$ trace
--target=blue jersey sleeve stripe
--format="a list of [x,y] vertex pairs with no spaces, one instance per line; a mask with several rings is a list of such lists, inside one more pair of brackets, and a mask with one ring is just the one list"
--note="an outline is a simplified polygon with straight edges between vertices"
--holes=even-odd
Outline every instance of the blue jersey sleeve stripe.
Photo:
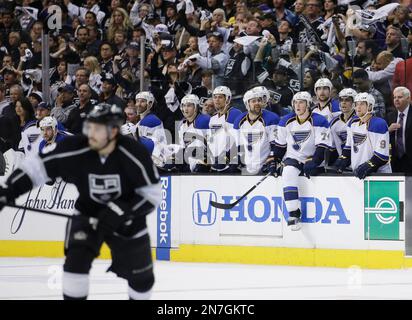
[[152,128],[158,126],[162,124],[161,120],[156,116],[152,114],[151,114],[147,116],[143,118],[143,119],[140,123],[141,126],[144,126]]
[[280,118],[280,120],[278,124],[279,126],[286,127],[287,125],[288,124],[295,119],[295,114],[293,113],[289,113],[291,114],[288,114]]
[[239,110],[235,108],[231,108],[229,111],[228,116],[226,121],[229,123],[234,124],[234,123],[238,116],[242,114],[243,113]]
[[384,119],[373,117],[369,123],[368,130],[368,131],[380,134],[384,134],[388,132],[388,128],[387,124]]
[[210,116],[201,114],[196,118],[195,124],[195,128],[200,129],[208,129],[209,127]]
[[312,113],[313,125],[315,127],[321,127],[328,128],[329,126],[327,119],[323,116],[315,113],[313,115]]

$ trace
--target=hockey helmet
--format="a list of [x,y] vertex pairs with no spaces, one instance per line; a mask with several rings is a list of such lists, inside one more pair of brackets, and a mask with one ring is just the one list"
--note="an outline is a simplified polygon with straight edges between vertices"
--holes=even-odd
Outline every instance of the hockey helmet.
[[213,91],[212,97],[213,96],[219,94],[221,94],[225,96],[226,98],[226,104],[229,104],[231,100],[232,96],[231,90],[228,87],[224,86],[217,86]]
[[56,129],[58,124],[56,119],[55,118],[50,116],[45,116],[39,123],[39,127],[40,129],[48,127],[53,127],[51,128]]
[[243,101],[247,110],[249,111],[250,109],[249,103],[251,99],[258,98],[262,98],[261,92],[258,91],[260,90],[255,90],[255,88],[250,90],[249,90],[245,93],[243,97]]
[[200,105],[200,100],[198,96],[194,94],[189,94],[185,96],[184,96],[181,101],[181,108],[183,108],[183,104],[184,105],[188,103],[192,103],[194,104],[196,109],[198,109]]
[[371,94],[364,92],[362,93],[360,93],[355,96],[354,103],[359,102],[367,102],[368,108],[368,112],[373,112],[375,104],[375,100],[373,96]]
[[327,78],[321,78],[317,80],[314,86],[314,88],[315,92],[316,92],[318,88],[323,87],[328,87],[330,91],[332,90],[333,86],[332,82]]
[[357,93],[354,89],[350,88],[343,88],[339,93],[339,98],[346,97],[351,97],[354,102]]
[[294,109],[294,102],[299,100],[303,100],[306,101],[307,104],[306,104],[308,108],[310,108],[312,101],[312,97],[310,93],[306,91],[300,91],[302,92],[298,92],[293,96],[292,101],[292,105]]
[[96,105],[88,115],[87,118],[87,122],[99,123],[108,125],[120,128],[124,122],[124,114],[122,109],[118,106],[113,104],[113,105],[106,103],[101,103]]
[[141,99],[146,100],[148,105],[150,104],[152,106],[154,103],[155,99],[152,93],[148,91],[141,91],[143,92],[139,92],[135,97],[135,100]]
[[270,97],[270,94],[268,90],[265,86],[259,86],[252,89],[255,90],[260,94],[260,95],[262,99],[265,106],[268,102]]

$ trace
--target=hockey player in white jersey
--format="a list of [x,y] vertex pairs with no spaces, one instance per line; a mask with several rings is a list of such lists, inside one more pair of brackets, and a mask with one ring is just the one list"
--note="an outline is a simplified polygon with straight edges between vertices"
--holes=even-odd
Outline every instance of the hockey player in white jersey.
[[237,132],[236,140],[239,149],[244,156],[243,164],[245,164],[246,170],[249,174],[257,174],[263,167],[266,162],[270,163],[274,158],[270,156],[272,144],[274,145],[277,132],[277,127],[279,120],[279,116],[272,112],[263,109],[264,103],[261,90],[254,88],[245,93],[243,100],[246,107],[247,111],[237,117],[234,124],[234,128]]
[[190,94],[183,97],[180,106],[184,119],[178,131],[179,143],[181,147],[183,157],[179,158],[184,161],[183,166],[180,166],[182,171],[191,172],[210,172],[210,167],[207,163],[207,137],[209,133],[209,127],[210,117],[209,115],[201,114],[200,109],[200,100],[197,95]]
[[350,88],[345,88],[339,92],[339,103],[340,109],[342,113],[331,120],[329,124],[329,147],[328,164],[332,165],[342,153],[342,150],[345,145],[347,136],[347,126],[349,122],[356,114],[354,108],[354,100],[357,93],[354,89]]
[[321,170],[320,166],[324,159],[324,154],[327,147],[328,123],[325,117],[310,111],[310,106],[312,99],[309,92],[297,92],[292,99],[292,103],[295,112],[287,115],[281,118],[278,125],[278,133],[274,149],[274,154],[275,160],[279,162],[283,159],[283,165],[282,180],[285,204],[289,213],[288,224],[292,230],[300,230],[300,225],[301,213],[299,199],[299,184],[298,176],[303,172],[307,178],[316,174]]
[[339,173],[346,169],[350,164],[355,174],[359,179],[363,179],[371,173],[375,172],[388,173],[392,172],[389,160],[389,135],[387,123],[384,119],[373,116],[375,101],[374,97],[368,93],[358,93],[355,98],[355,109],[357,117],[353,118],[348,124],[347,139],[346,143],[341,155],[335,163]]
[[141,137],[153,138],[154,141],[161,143],[167,143],[165,132],[162,121],[158,118],[155,114],[151,113],[155,102],[155,99],[152,93],[147,91],[142,91],[136,95],[135,100],[136,100],[135,104],[140,118],[136,125],[136,130]]
[[232,172],[237,170],[237,155],[236,144],[234,136],[235,133],[233,127],[235,119],[241,114],[241,111],[235,108],[230,106],[232,95],[231,90],[225,86],[219,86],[214,89],[212,96],[214,104],[217,111],[216,114],[212,116],[209,123],[210,133],[208,141],[208,145],[211,155],[211,170],[215,172]]
[[139,136],[138,131],[136,131],[136,127],[132,122],[127,122],[121,126],[120,134],[127,136],[142,143],[149,152],[156,167],[160,169],[164,169],[168,161],[172,159],[173,155],[176,151],[175,150],[174,145],[169,145],[165,143],[160,143],[152,136],[151,138],[147,137]]
[[43,148],[50,147],[54,146],[55,144],[60,142],[64,140],[68,136],[72,134],[64,131],[60,132],[58,129],[58,123],[55,118],[50,116],[45,116],[39,123],[39,127],[41,131],[41,135],[38,152],[42,152]]
[[338,116],[341,112],[339,108],[339,104],[337,100],[332,98],[332,92],[333,86],[330,80],[326,78],[321,78],[317,80],[314,86],[314,90],[318,101],[311,113],[317,113],[325,117],[330,122],[334,117]]
[[[51,109],[51,105],[45,102],[42,102],[35,107],[35,121],[31,121],[26,125],[24,130],[22,131],[21,140],[19,144],[19,151],[23,151],[26,156],[30,152],[38,152],[39,150],[40,143],[42,140],[41,134],[41,130],[39,125],[42,119],[50,115]],[[66,134],[67,133],[63,125],[59,122],[57,122],[57,128],[61,133]]]

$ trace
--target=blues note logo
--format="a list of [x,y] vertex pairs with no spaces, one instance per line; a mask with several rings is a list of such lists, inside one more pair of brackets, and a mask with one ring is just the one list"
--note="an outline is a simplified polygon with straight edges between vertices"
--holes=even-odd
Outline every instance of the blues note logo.
[[301,146],[302,143],[306,141],[309,137],[311,133],[311,131],[299,131],[297,132],[292,132],[292,136],[294,140],[295,144],[293,145],[293,149],[297,151],[300,150]]
[[341,131],[337,133],[338,136],[342,143],[343,144],[345,144],[347,139],[347,131],[345,130],[343,131]]
[[365,142],[367,137],[366,134],[353,133],[353,148],[355,153],[357,153],[359,150],[358,146],[359,146]]

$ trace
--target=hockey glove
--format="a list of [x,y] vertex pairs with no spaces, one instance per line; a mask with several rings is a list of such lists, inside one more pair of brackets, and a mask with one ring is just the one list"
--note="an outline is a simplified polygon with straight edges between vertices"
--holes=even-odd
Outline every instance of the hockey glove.
[[131,218],[130,208],[127,204],[121,201],[112,201],[108,203],[106,207],[99,212],[98,219],[97,230],[103,234],[108,235],[112,234],[124,223]]
[[355,171],[355,174],[359,179],[363,179],[371,173],[376,171],[377,168],[376,167],[371,161],[367,161],[359,166]]
[[336,166],[337,173],[342,173],[346,167],[347,168],[351,163],[351,160],[348,158],[344,156],[340,156],[336,161],[334,164],[335,168]]
[[275,160],[273,157],[272,159],[268,159],[268,161],[263,165],[262,170],[263,173],[269,173],[275,177],[278,177],[280,169],[280,162]]
[[313,175],[312,176],[316,174],[316,170],[318,166],[316,162],[312,159],[306,161],[303,167],[303,171],[305,176],[309,179],[311,175]]

